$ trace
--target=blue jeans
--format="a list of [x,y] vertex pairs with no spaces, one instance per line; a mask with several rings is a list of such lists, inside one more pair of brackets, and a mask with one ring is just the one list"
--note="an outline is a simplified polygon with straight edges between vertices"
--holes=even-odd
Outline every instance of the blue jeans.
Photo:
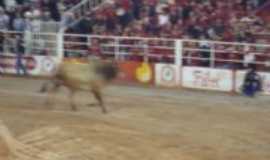
[[17,75],[20,75],[20,71],[22,70],[24,75],[27,75],[27,71],[26,68],[22,62],[22,57],[21,56],[17,56],[16,61],[16,69]]
[[256,93],[256,92],[260,90],[259,85],[259,84],[255,82],[251,82],[253,83],[250,83],[246,85],[244,85],[243,91],[244,95],[251,97],[254,97]]

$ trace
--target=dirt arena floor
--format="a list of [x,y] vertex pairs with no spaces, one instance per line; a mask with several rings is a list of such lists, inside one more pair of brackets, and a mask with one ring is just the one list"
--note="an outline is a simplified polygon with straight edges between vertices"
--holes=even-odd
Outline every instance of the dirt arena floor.
[[118,85],[110,86],[104,90],[106,100],[109,113],[105,115],[101,113],[100,108],[96,107],[90,107],[86,105],[95,101],[89,93],[80,93],[75,97],[80,111],[71,112],[65,96],[67,92],[63,89],[56,95],[54,104],[50,109],[45,106],[45,96],[37,92],[43,80],[16,78],[5,78],[1,77],[0,85],[0,160],[36,160],[40,159],[57,160],[270,160],[270,97],[261,96],[254,99],[221,93],[196,91],[144,88]]

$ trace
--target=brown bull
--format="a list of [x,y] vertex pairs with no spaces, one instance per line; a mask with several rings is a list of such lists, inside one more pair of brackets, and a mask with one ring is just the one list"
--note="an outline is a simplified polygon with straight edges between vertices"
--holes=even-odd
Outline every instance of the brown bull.
[[[74,102],[74,96],[75,92],[80,91],[88,91],[92,92],[94,96],[98,101],[103,113],[107,112],[106,108],[103,102],[103,99],[101,93],[101,89],[112,80],[116,77],[117,73],[117,67],[114,63],[106,61],[94,60],[95,61],[90,61],[82,63],[83,62],[64,62],[60,64],[55,74],[51,77],[49,81],[43,84],[40,91],[43,92],[55,93],[62,85],[69,89],[70,93],[69,96],[69,100],[72,110],[78,110]],[[49,97],[47,97],[47,103],[49,106]],[[52,84],[52,86],[49,85]]]

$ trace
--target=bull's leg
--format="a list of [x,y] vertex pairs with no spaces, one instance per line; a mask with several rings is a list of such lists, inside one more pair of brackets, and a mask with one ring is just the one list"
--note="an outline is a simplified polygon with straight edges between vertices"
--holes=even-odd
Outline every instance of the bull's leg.
[[58,89],[61,84],[62,84],[61,81],[56,78],[52,78],[54,79],[51,79],[48,81],[44,83],[43,84],[40,89],[39,92],[42,93],[46,92],[51,89],[48,89],[50,84],[53,84],[53,86],[52,90],[55,90],[53,89],[58,87]]
[[[45,91],[49,90],[48,91],[46,102],[46,106],[49,107],[52,105],[51,99],[52,100],[54,98],[55,94],[59,89],[61,85],[61,84],[56,81],[52,81],[52,86],[53,84],[52,88],[48,89],[50,90],[46,89],[49,87],[47,86],[46,86]],[[47,85],[50,83],[46,83],[48,84],[44,84]]]
[[47,92],[48,88],[49,82],[45,82],[41,87],[39,91],[41,93]]
[[75,99],[74,95],[75,97],[75,91],[71,89],[70,90],[69,97],[69,101],[71,108],[72,111],[77,111],[77,108],[74,99],[75,101],[74,97]]
[[107,113],[107,110],[103,102],[103,99],[99,90],[95,89],[93,90],[92,91],[92,92],[94,96],[98,101],[99,102],[99,106],[100,106],[103,113]]

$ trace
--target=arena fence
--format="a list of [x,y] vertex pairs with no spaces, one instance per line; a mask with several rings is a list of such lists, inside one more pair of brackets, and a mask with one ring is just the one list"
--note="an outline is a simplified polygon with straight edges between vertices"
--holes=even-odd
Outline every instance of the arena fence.
[[47,33],[56,33],[60,31],[61,31],[61,22],[57,22],[51,21],[49,22],[39,22],[41,23],[40,26],[40,32]]
[[270,43],[270,32],[256,32],[258,33],[253,33],[257,41],[257,42],[262,43]]
[[[25,54],[25,63],[28,67],[32,75],[49,75],[57,67],[57,63],[61,62],[64,57],[77,57],[81,58],[92,57],[100,57],[106,59],[113,59],[118,62],[120,70],[118,80],[124,82],[130,82],[169,87],[180,87],[231,92],[237,92],[241,87],[246,69],[250,63],[255,63],[263,79],[263,94],[270,94],[270,73],[268,73],[270,66],[270,44],[259,44],[237,43],[200,40],[152,38],[132,37],[103,36],[93,35],[64,34],[60,32],[57,34],[47,33],[32,33],[10,32],[1,32],[1,40],[0,45],[1,53],[1,68],[10,73],[15,73],[15,61],[16,53],[21,52],[18,48],[18,42],[23,44],[23,51]],[[44,37],[37,40],[32,37]],[[22,39],[19,42],[17,34]]]
[[0,31],[0,71],[4,73],[12,74],[16,74],[16,59],[18,54],[23,54],[23,62],[27,69],[29,73],[34,76],[47,76],[51,74],[55,69],[57,64],[61,62],[63,54],[57,54],[62,52],[63,47],[63,43],[62,39],[63,37],[60,33],[39,33],[41,32],[36,33],[27,31],[23,32],[5,31]]

